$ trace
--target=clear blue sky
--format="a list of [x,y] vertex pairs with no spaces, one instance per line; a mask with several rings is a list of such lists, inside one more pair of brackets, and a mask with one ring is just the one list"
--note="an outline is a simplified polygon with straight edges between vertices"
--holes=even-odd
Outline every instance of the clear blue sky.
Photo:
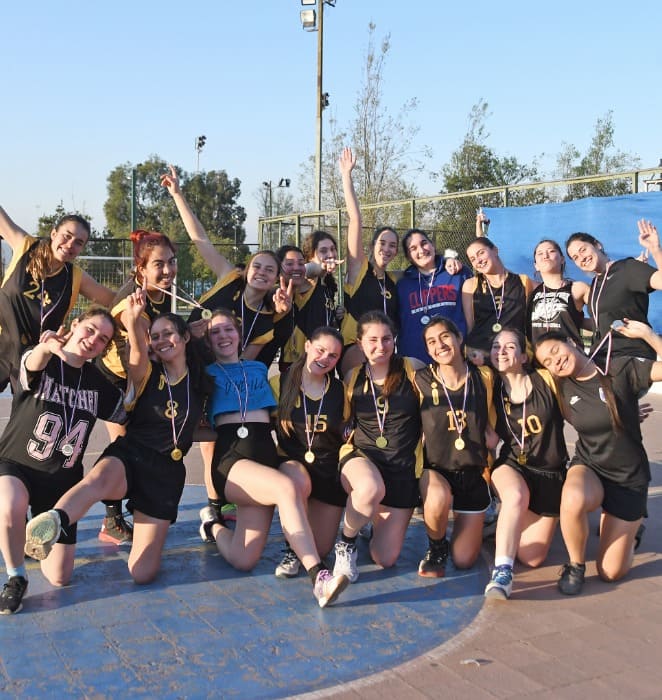
[[[2,106],[0,110],[0,202],[20,225],[32,231],[40,214],[51,213],[61,199],[66,209],[78,208],[91,215],[96,228],[102,228],[107,175],[117,164],[142,161],[154,153],[191,171],[196,167],[195,136],[208,136],[200,161],[203,169],[224,169],[242,182],[241,204],[248,210],[247,240],[256,241],[257,191],[263,181],[291,177],[294,195],[301,164],[315,149],[316,34],[301,30],[299,0],[119,1],[111,3],[63,0],[56,3],[6,3],[2,12]],[[361,81],[370,20],[377,24],[376,37],[391,34],[391,48],[385,69],[384,97],[392,115],[410,97],[418,97],[419,107],[413,118],[421,127],[416,147],[429,146],[434,154],[428,170],[439,170],[462,140],[471,106],[482,97],[490,103],[489,144],[501,155],[513,155],[525,162],[544,153],[542,165],[549,172],[563,141],[587,148],[596,119],[613,109],[617,147],[639,155],[644,167],[656,166],[662,154],[659,122],[662,111],[662,5],[654,2],[620,3],[612,0],[544,3],[341,0],[325,10],[324,90],[331,94],[331,110],[342,125],[350,119]],[[425,175],[416,181],[421,194],[434,194],[440,186]]]

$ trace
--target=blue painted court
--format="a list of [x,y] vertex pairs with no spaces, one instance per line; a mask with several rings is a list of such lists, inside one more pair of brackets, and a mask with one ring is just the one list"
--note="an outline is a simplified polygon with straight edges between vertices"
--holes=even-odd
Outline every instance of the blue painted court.
[[160,577],[151,586],[134,586],[126,569],[128,549],[100,543],[97,538],[102,509],[98,506],[79,525],[79,540],[73,584],[65,589],[52,589],[33,562],[29,568],[29,586],[21,613],[0,618],[0,696],[23,698],[62,697],[109,697],[182,698],[205,697],[278,698],[334,686],[402,664],[451,639],[471,622],[483,604],[483,590],[489,574],[481,561],[470,571],[458,572],[449,566],[447,579],[423,579],[415,572],[427,545],[422,521],[414,518],[397,568],[381,571],[370,562],[365,541],[359,543],[360,580],[348,588],[336,605],[321,611],[314,600],[309,579],[303,574],[295,580],[277,580],[272,573],[280,558],[282,543],[279,524],[275,521],[265,554],[258,567],[250,574],[234,572],[216,552],[214,546],[201,543],[198,533],[198,510],[205,501],[203,487],[187,485],[178,522],[171,528]]

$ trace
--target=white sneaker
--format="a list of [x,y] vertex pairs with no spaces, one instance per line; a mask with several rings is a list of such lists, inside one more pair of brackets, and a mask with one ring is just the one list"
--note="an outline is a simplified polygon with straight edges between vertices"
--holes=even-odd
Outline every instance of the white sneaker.
[[318,602],[320,608],[324,608],[337,600],[338,596],[342,593],[348,584],[347,576],[334,574],[323,568],[318,574],[315,583],[313,591],[314,595]]
[[299,559],[292,549],[288,547],[283,551],[285,552],[283,557],[275,570],[275,576],[279,578],[295,578],[299,573],[301,565]]
[[357,564],[357,552],[356,545],[350,544],[340,540],[335,545],[335,563],[333,571],[334,576],[345,575],[350,583],[355,583],[359,576]]

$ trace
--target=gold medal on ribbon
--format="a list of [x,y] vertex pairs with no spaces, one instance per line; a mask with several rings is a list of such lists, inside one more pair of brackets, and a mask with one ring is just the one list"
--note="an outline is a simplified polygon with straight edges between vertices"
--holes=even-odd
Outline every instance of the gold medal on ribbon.
[[312,464],[315,460],[315,454],[310,450],[309,450],[305,452],[304,457],[305,461],[309,464]]
[[177,447],[176,447],[171,451],[170,455],[172,459],[176,461],[180,461],[183,457],[183,453],[181,449]]
[[517,458],[518,464],[522,466],[526,465],[527,460],[527,456],[526,452],[522,451],[521,451],[518,456]]
[[388,442],[386,438],[382,435],[380,435],[375,441],[376,446],[381,449],[385,448],[388,444]]
[[212,317],[212,311],[208,309],[202,309],[201,314],[202,319],[206,320],[210,320]]
[[497,322],[492,325],[492,331],[495,333],[497,333],[501,331],[502,330],[502,326],[501,324]]
[[456,450],[460,451],[464,449],[465,445],[465,441],[460,437],[459,437],[455,440],[454,445]]

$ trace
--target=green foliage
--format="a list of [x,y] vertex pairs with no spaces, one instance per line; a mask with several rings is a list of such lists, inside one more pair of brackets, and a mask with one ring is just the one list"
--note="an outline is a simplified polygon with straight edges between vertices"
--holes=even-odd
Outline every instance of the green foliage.
[[[129,164],[119,165],[108,176],[108,196],[104,206],[109,234],[116,238],[127,238],[131,230],[131,199],[132,177],[135,184],[135,228],[157,231],[165,234],[178,244],[178,258],[179,274],[182,279],[195,279],[203,283],[212,281],[213,275],[188,238],[171,196],[161,184],[161,174],[168,172],[168,163],[154,154],[145,162],[133,167]],[[243,245],[245,238],[244,224],[246,217],[245,210],[237,204],[240,193],[240,180],[230,179],[225,171],[212,171],[190,174],[180,168],[175,168],[178,174],[182,191],[201,222],[212,242],[232,246],[234,262],[239,262],[248,254],[248,248]]]
[[[566,179],[632,170],[639,167],[640,161],[636,155],[618,150],[615,146],[614,135],[613,113],[610,109],[605,115],[596,120],[591,144],[584,155],[573,144],[563,143],[561,152],[557,155],[557,175],[562,179]],[[628,177],[620,180],[616,179],[606,182],[582,183],[570,185],[564,199],[566,201],[592,196],[611,196],[632,193],[632,183]]]

